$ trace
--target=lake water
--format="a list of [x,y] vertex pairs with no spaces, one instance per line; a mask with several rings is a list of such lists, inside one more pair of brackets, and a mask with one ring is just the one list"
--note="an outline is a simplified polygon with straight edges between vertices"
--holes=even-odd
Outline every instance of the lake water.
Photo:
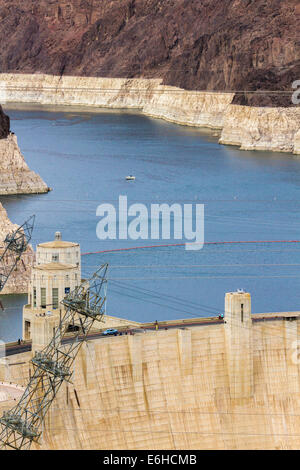
[[[233,147],[221,146],[213,132],[180,126],[129,112],[68,108],[15,105],[4,107],[11,117],[11,127],[18,137],[19,145],[30,168],[38,172],[54,191],[41,195],[0,197],[12,221],[21,224],[30,214],[36,214],[33,245],[53,239],[54,231],[61,230],[64,240],[79,241],[83,252],[97,251],[166,242],[119,240],[98,240],[96,234],[97,221],[96,207],[105,202],[118,206],[119,195],[128,195],[128,203],[200,203],[205,203],[205,241],[300,240],[300,159],[290,154],[267,152],[245,152]],[[102,262],[109,262],[110,266],[107,313],[140,321],[145,321],[214,315],[223,310],[225,292],[243,288],[252,294],[252,311],[257,312],[299,310],[300,306],[300,243],[257,243],[237,245],[206,245],[201,251],[187,251],[182,247],[172,247],[136,250],[83,256],[83,277],[92,274]],[[3,296],[4,312],[0,314],[0,338],[9,341],[21,336],[21,304],[26,302],[26,296]],[[124,181],[127,174],[135,174],[135,182]]]

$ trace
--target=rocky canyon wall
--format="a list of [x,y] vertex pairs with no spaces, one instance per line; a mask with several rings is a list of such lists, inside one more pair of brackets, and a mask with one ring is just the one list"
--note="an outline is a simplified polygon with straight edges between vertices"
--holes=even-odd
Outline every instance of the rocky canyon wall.
[[10,127],[10,120],[8,116],[3,112],[1,105],[0,106],[0,139],[4,139],[5,138],[9,135]]
[[41,177],[34,172],[30,170],[26,163],[18,145],[16,135],[10,131],[10,121],[8,116],[3,111],[0,105],[0,195],[17,194],[43,193],[49,191],[48,187]]
[[264,108],[233,105],[229,105],[224,116],[224,124],[221,136],[220,143],[239,146],[243,150],[266,150],[286,152],[299,153],[300,119],[300,107],[288,108]]
[[147,0],[104,0],[98,1],[86,0],[0,0],[0,42],[7,46],[0,49],[0,71],[7,73],[46,73],[63,76],[142,78],[161,78],[163,84],[190,90],[239,92],[234,99],[235,104],[258,106],[291,106],[292,83],[300,78],[300,64],[299,23],[300,9],[299,0]]
[[5,138],[0,140],[0,195],[19,194],[44,193],[48,192],[49,188],[39,175],[29,169],[21,152],[17,142],[16,134],[11,133]]
[[298,130],[295,135],[294,142],[294,152],[295,154],[299,154],[300,156],[300,130]]
[[160,118],[181,124],[199,127],[208,127],[221,130],[221,136],[220,143],[238,145],[241,149],[258,150],[267,150],[299,153],[300,108],[296,106],[283,108],[257,107],[243,106],[231,103],[234,99],[234,93],[189,91],[175,87],[163,85],[161,79],[135,79],[57,76],[38,74],[0,74],[0,102],[15,102],[63,105],[76,105],[115,108],[136,109],[149,116]]
[[[1,292],[1,294],[15,294],[26,293],[28,289],[28,284],[30,277],[31,271],[31,267],[33,263],[34,259],[34,253],[30,244],[26,251],[22,256],[22,261],[19,261],[15,269],[11,275],[4,288]],[[9,219],[6,211],[0,203],[0,256],[3,252],[3,241],[8,233],[15,231],[18,227],[17,225],[12,223]]]
[[[47,192],[48,188],[46,184],[39,175],[30,169],[26,163],[17,143],[17,136],[10,131],[10,121],[0,106],[0,195],[20,194],[41,193]],[[15,270],[11,275],[7,283],[1,293],[4,294],[19,293],[23,293],[27,292],[27,287],[30,275],[30,271],[33,261],[33,249],[29,247],[22,257],[22,262],[19,262]],[[2,252],[1,243],[7,234],[17,228],[8,218],[6,211],[0,203],[0,255]]]

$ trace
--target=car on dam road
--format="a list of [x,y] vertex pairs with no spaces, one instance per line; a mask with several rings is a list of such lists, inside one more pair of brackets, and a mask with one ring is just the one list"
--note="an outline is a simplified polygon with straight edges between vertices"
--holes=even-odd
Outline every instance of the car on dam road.
[[115,337],[118,333],[118,330],[116,329],[111,328],[109,329],[105,329],[107,330],[103,331],[102,335],[107,336],[111,335],[115,335]]

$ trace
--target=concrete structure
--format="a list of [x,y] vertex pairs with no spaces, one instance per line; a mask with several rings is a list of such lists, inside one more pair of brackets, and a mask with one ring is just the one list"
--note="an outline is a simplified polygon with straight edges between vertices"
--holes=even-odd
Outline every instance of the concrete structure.
[[[81,266],[80,245],[77,243],[63,241],[60,232],[56,232],[54,241],[38,244],[36,252],[36,262],[32,269],[30,282],[28,289],[28,304],[23,307],[23,340],[27,341],[32,340],[32,352],[43,349],[50,341],[64,311],[60,302],[67,294],[80,284],[81,280]],[[97,331],[111,327],[120,327],[124,329],[141,326],[136,322],[112,316],[105,316],[105,324],[96,324]]]
[[62,240],[60,232],[56,232],[54,241],[40,244],[37,246],[36,257],[36,262],[32,269],[28,292],[28,303],[23,310],[23,340],[33,339],[33,350],[41,349],[48,344],[53,335],[53,330],[58,324],[60,317],[63,313],[60,303],[67,293],[68,293],[81,283],[81,271],[80,248],[79,244]]
[[[180,322],[163,322],[163,328],[158,330],[139,330],[133,335],[110,337],[95,337],[84,344],[76,360],[73,383],[64,385],[52,405],[45,422],[45,430],[40,446],[34,445],[36,449],[252,449],[298,449],[300,444],[300,367],[298,338],[300,331],[300,312],[271,313],[251,315],[251,294],[239,291],[225,295],[225,323],[216,319],[185,320],[180,327]],[[25,386],[32,371],[30,364],[31,352],[6,357],[5,363],[0,364],[0,380]],[[14,404],[14,399],[0,402],[0,413]],[[114,327],[118,326],[118,319],[114,318]]]
[[78,243],[62,241],[60,232],[56,232],[54,241],[40,244],[37,246],[36,255],[36,263],[32,270],[31,280],[29,292],[29,304],[36,308],[47,308],[48,305],[53,309],[57,309],[60,302],[68,292],[80,284],[81,280],[81,272],[80,247]]
[[227,356],[227,363],[230,391],[232,397],[237,398],[243,398],[250,397],[253,392],[253,365],[252,342],[252,337],[251,300],[250,294],[242,291],[231,293],[227,293],[225,297],[225,315],[226,319],[225,328],[225,333]]
[[25,388],[19,385],[11,383],[1,382],[0,380],[0,402],[4,402],[12,400],[16,400],[20,399],[25,389]]

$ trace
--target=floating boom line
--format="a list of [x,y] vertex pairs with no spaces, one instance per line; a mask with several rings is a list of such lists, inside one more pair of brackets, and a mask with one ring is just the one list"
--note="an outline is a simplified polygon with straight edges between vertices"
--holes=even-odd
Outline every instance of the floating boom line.
[[[129,251],[141,249],[150,249],[170,247],[179,247],[184,246],[188,243],[182,243],[160,244],[151,245],[138,246],[118,248],[98,251],[88,252],[82,253],[81,256],[85,256],[90,255],[107,253],[125,251]],[[204,245],[225,245],[248,244],[272,244],[276,243],[281,244],[299,244],[300,240],[258,240],[250,241],[244,240],[246,241],[218,241],[204,242]],[[197,244],[194,241],[193,244]]]
[[[104,264],[99,269],[89,280],[83,282],[64,298],[61,303],[65,307],[66,311],[54,333],[53,337],[49,344],[41,351],[36,352],[31,362],[34,369],[34,373],[18,403],[11,409],[5,412],[0,419],[0,448],[7,449],[29,449],[33,441],[38,443],[42,433],[42,427],[45,416],[64,381],[70,381],[73,373],[72,367],[82,344],[85,340],[95,321],[102,321],[105,314],[106,302],[107,275],[108,264]],[[76,323],[79,327],[77,333],[69,339],[64,338],[70,324]]]

